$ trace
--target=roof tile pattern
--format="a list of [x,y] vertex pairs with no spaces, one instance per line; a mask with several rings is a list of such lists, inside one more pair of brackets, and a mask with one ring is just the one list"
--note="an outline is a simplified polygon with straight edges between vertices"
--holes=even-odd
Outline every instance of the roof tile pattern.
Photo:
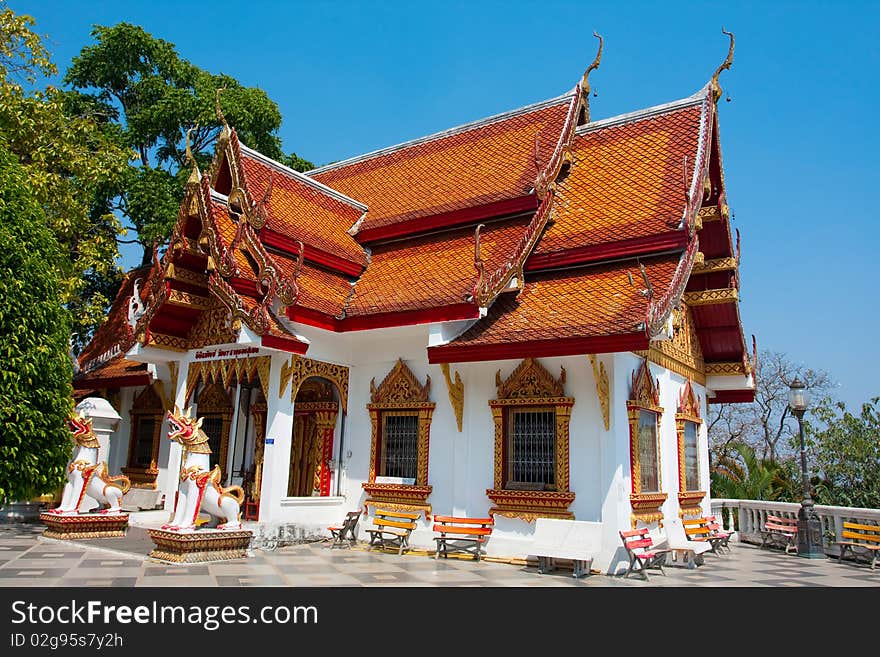
[[[455,345],[494,345],[536,340],[548,340],[625,334],[639,331],[638,325],[646,320],[647,299],[642,293],[644,285],[638,262],[634,259],[616,263],[551,272],[527,278],[527,282],[521,294],[502,294],[490,308],[488,314],[451,343]],[[677,254],[643,260],[649,280],[655,290],[667,290],[681,256]]]
[[[553,202],[552,218],[554,223],[547,229],[534,253],[547,253],[660,234],[678,228],[685,203],[685,179],[690,184],[697,152],[701,110],[699,102],[694,105],[607,128],[599,128],[576,137],[573,146],[574,162],[570,174],[559,186]],[[687,156],[687,177],[683,176],[684,157]]]
[[347,232],[360,218],[362,214],[360,210],[298,179],[294,175],[272,167],[242,150],[241,164],[249,190],[255,199],[262,201],[271,176],[272,190],[267,206],[269,228],[295,240],[300,240],[305,244],[361,265],[366,265],[366,255],[362,248]]
[[538,136],[540,162],[547,163],[555,146],[570,103],[571,96],[560,98],[558,103],[433,139],[315,173],[315,179],[369,206],[365,219],[360,228],[368,229],[523,196],[533,188],[537,172],[535,164],[535,143]]
[[[465,228],[379,245],[373,250],[371,263],[356,284],[354,296],[347,309],[348,316],[422,309],[465,302],[465,295],[471,293],[477,278],[474,262],[475,237],[473,228]],[[485,224],[481,234],[481,250],[487,276],[512,254],[528,223],[528,217]]]
[[[304,263],[296,280],[300,293],[295,305],[320,312],[334,317],[340,315],[351,290],[351,285],[348,278],[344,275],[332,272],[322,268],[311,265]],[[272,251],[272,256],[282,273],[282,278],[288,278],[295,272],[295,260],[290,257]]]

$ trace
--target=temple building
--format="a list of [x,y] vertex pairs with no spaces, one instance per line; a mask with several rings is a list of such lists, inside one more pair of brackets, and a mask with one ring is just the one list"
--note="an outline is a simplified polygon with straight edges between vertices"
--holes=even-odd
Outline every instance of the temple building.
[[708,404],[753,401],[754,344],[746,345],[739,313],[739,237],[731,234],[718,127],[719,74],[732,62],[733,39],[727,59],[697,94],[605,120],[590,117],[588,74],[599,65],[599,55],[573,90],[554,98],[300,174],[244,145],[217,109],[224,126],[208,173],[193,167],[170,244],[149,266],[129,272],[104,323],[78,359],[75,393],[107,397],[123,418],[110,440],[109,466],[172,508],[180,472],[180,446],[167,440],[166,409],[193,407],[228,484],[242,484],[247,494],[244,519],[321,530],[355,508],[392,507],[424,512],[411,543],[432,547],[431,515],[495,516],[488,555],[527,556],[537,517],[601,521],[604,545],[597,567],[606,568],[621,545],[617,532],[683,514],[709,514]]

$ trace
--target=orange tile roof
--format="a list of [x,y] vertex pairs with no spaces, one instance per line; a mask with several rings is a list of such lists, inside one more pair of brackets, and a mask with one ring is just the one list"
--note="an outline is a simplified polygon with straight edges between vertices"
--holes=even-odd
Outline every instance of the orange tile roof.
[[[347,307],[346,316],[367,315],[377,313],[416,310],[465,302],[465,296],[471,293],[477,277],[474,265],[474,229],[464,228],[380,245],[373,250],[370,265],[355,285],[355,293]],[[488,223],[481,233],[481,249],[487,275],[499,267],[514,250],[528,222],[528,217]]]
[[308,175],[370,207],[360,229],[375,228],[413,219],[524,196],[532,191],[537,173],[535,165],[535,142],[539,132],[540,161],[546,163],[555,147],[572,97],[566,96],[539,105],[534,109],[480,122],[464,129],[455,130],[347,161],[318,169]]
[[74,383],[78,389],[89,384],[93,381],[97,381],[103,379],[114,379],[122,377],[128,377],[148,375],[147,363],[143,363],[129,360],[120,354],[99,366],[86,372],[79,373],[74,378]]
[[[604,127],[580,129],[573,143],[574,162],[568,176],[559,184],[552,211],[553,224],[548,228],[534,251],[541,254],[660,234],[678,228],[685,205],[685,180],[690,184],[697,153],[701,113],[701,98],[694,97],[693,104],[682,107],[678,103],[667,111]],[[685,155],[687,159],[687,177],[682,173]]]
[[[490,308],[488,314],[451,343],[452,346],[493,345],[538,340],[553,340],[633,333],[644,329],[639,327],[645,320],[648,300],[641,294],[644,284],[637,261],[633,259],[616,263],[550,272],[528,278],[521,294],[503,293]],[[677,254],[642,260],[654,290],[668,290],[681,255]]]
[[310,182],[304,180],[277,163],[271,164],[262,156],[242,146],[241,151],[241,163],[246,183],[254,199],[263,200],[271,176],[272,190],[267,207],[268,214],[267,227],[292,239],[363,266],[366,262],[366,255],[363,249],[347,232],[362,216],[363,210],[342,201]]
[[[223,248],[228,249],[233,241],[238,228],[235,223],[229,215],[226,204],[211,198],[210,203],[210,211],[216,225]],[[258,273],[251,262],[240,248],[236,248],[232,252],[236,264],[239,268],[241,277],[249,279],[255,279]]]
[[[351,284],[346,276],[304,263],[296,280],[300,293],[295,306],[306,308],[336,317],[341,313],[351,290]],[[273,252],[272,256],[281,271],[284,278],[289,278],[295,270],[295,263],[293,258]]]

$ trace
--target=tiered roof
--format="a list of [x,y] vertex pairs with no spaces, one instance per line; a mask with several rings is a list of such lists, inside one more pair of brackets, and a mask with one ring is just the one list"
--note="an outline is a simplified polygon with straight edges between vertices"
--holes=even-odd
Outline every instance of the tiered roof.
[[[745,374],[750,366],[738,312],[738,251],[730,234],[717,128],[717,76],[693,97],[602,121],[590,122],[588,73],[598,66],[598,57],[573,91],[543,102],[301,174],[240,144],[234,129],[225,128],[210,174],[194,172],[171,245],[153,271],[147,309],[134,332],[143,345],[186,349],[206,339],[235,339],[244,325],[268,347],[304,353],[309,345],[295,336],[296,322],[339,331],[466,319],[474,321],[454,341],[427,349],[430,362],[647,350],[666,328],[673,309],[687,305],[708,369]],[[123,287],[114,309],[132,295]]]

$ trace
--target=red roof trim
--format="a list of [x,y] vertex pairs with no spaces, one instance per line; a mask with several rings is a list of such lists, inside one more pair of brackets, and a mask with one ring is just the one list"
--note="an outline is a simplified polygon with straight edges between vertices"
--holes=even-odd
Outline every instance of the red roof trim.
[[708,397],[708,404],[729,403],[750,403],[754,401],[755,395],[755,390],[719,390],[714,397]]
[[426,217],[418,217],[388,225],[358,231],[355,236],[356,240],[363,243],[414,235],[441,229],[472,223],[479,220],[502,216],[536,209],[538,205],[538,198],[533,194],[529,195],[442,213]]
[[308,344],[294,338],[286,338],[278,336],[265,335],[260,339],[263,347],[281,350],[292,353],[301,354],[305,354],[309,346]]
[[472,304],[464,303],[438,307],[406,311],[380,313],[373,315],[350,317],[341,320],[323,313],[298,306],[291,306],[286,309],[287,317],[292,321],[336,332],[342,332],[414,325],[439,322],[475,319],[479,318],[479,309]]
[[646,350],[650,342],[643,332],[605,336],[579,337],[549,340],[537,340],[489,345],[480,344],[470,345],[459,345],[451,344],[428,348],[428,362],[432,364],[485,361],[523,358],[528,357],[545,357]]
[[540,254],[534,253],[528,258],[525,264],[525,271],[534,271],[585,264],[593,262],[638,255],[647,255],[685,247],[688,241],[686,233],[680,229],[655,235],[566,250]]
[[74,379],[73,384],[73,389],[92,389],[105,388],[112,389],[122,387],[131,387],[151,384],[152,379],[150,374],[141,374],[113,377],[90,379],[87,374],[79,379]]
[[[363,266],[307,244],[305,248],[305,260],[344,274],[352,276],[359,276],[364,270]],[[299,256],[299,247],[296,240],[268,228],[263,228],[260,232],[260,238],[265,246],[277,249],[293,256]]]
[[239,277],[229,277],[229,283],[230,285],[236,293],[242,294],[256,299],[260,299],[265,295],[259,289],[256,281]]

